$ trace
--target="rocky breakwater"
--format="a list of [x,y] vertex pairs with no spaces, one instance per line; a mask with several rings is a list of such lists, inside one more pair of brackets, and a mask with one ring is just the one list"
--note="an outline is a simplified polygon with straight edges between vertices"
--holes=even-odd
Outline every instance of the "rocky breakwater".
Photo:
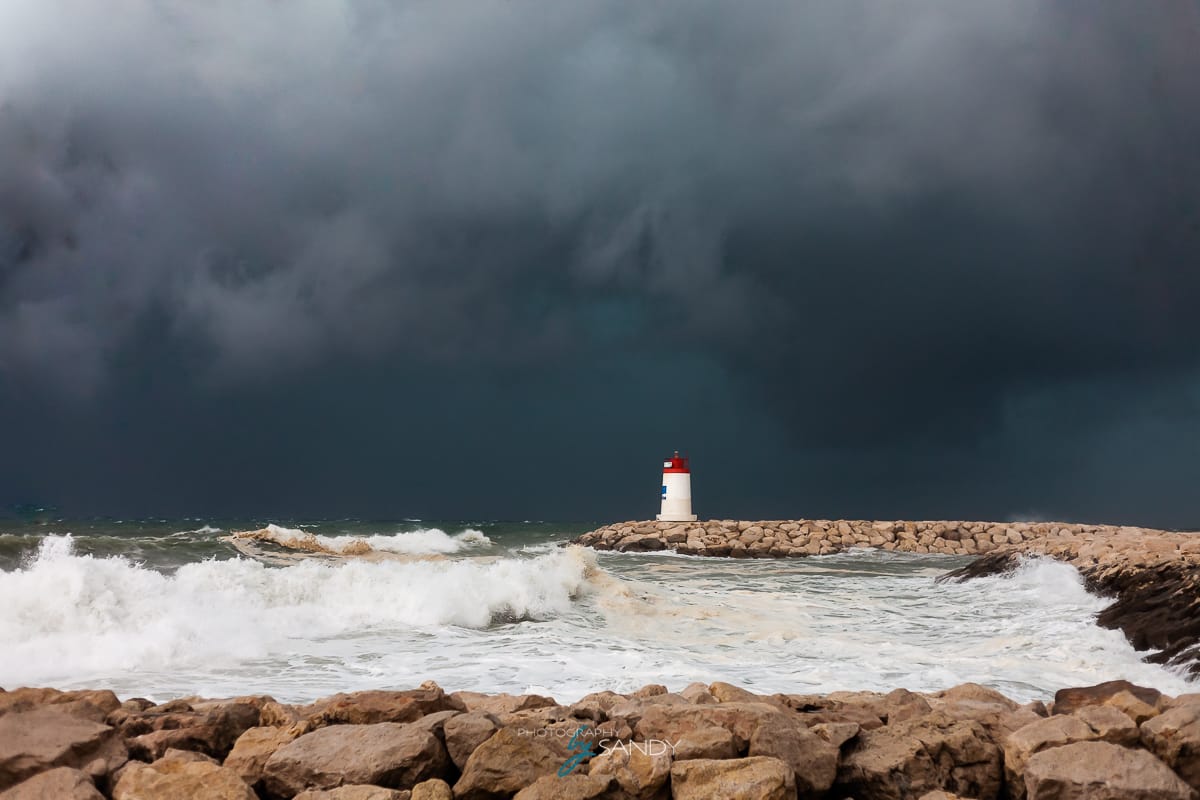
[[644,552],[670,550],[687,555],[742,558],[782,558],[832,554],[855,548],[874,548],[904,552],[978,557],[970,564],[947,575],[946,579],[965,579],[1013,570],[1024,557],[1044,556],[1070,563],[1082,573],[1090,590],[1115,599],[1098,617],[1098,624],[1123,630],[1136,649],[1152,651],[1147,661],[1186,667],[1193,675],[1200,675],[1200,533],[1182,533],[1143,528],[1046,522],[1027,523],[831,520],[755,521],[717,520],[687,523],[634,521],[609,525],[581,535],[571,542],[601,550]]
[[1143,528],[1044,522],[1030,523],[1015,522],[816,520],[799,519],[754,521],[716,520],[682,523],[676,522],[630,521],[605,526],[576,537],[571,543],[608,551],[645,552],[669,550],[688,555],[745,558],[777,558],[832,554],[855,548],[867,547],[914,553],[973,556],[1000,550],[1020,549],[1028,543],[1101,540],[1115,542],[1117,546],[1161,553],[1178,550],[1181,541],[1187,542],[1190,553],[1200,555],[1200,538]]
[[826,695],[756,694],[728,684],[693,684],[675,693],[655,684],[625,695],[602,690],[565,706],[548,697],[451,693],[429,682],[414,690],[360,692],[329,697],[306,705],[286,705],[263,696],[218,700],[190,698],[157,704],[135,698],[122,702],[110,692],[63,692],[47,689],[0,690],[0,800],[493,800],[703,800],[1076,800],[1197,800],[1200,787],[1200,694],[1171,697],[1123,681],[1060,691],[1052,703],[1018,704],[994,690],[970,683],[932,694],[837,692]]
[[1192,675],[1200,675],[1200,534],[1163,532],[1138,529],[1114,529],[1090,534],[1031,538],[1018,544],[1002,545],[964,567],[950,573],[942,579],[964,579],[1008,572],[1029,556],[1044,556],[1070,563],[1078,569],[1090,590],[1115,600],[1097,616],[1098,625],[1122,630],[1136,649],[1152,651],[1145,659],[1155,663],[1185,667]]

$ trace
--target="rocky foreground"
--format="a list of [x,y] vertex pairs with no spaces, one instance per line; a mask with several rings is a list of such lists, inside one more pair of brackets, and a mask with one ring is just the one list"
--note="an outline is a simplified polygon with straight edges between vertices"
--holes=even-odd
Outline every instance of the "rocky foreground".
[[414,690],[345,693],[297,707],[258,696],[219,700],[188,698],[157,705],[141,699],[119,700],[111,691],[0,690],[0,800],[491,800],[659,800],[823,798],[829,800],[1009,800],[1197,800],[1200,785],[1200,694],[1171,697],[1120,681],[1058,692],[1049,707],[1040,702],[1019,705],[992,689],[969,683],[936,694],[840,692],[824,695],[758,695],[727,684],[694,684],[676,693],[652,685],[627,695],[601,691],[566,707],[547,697],[451,693],[429,682]]
[[1137,650],[1152,650],[1147,661],[1184,667],[1194,675],[1200,675],[1200,533],[1184,533],[1142,528],[1060,523],[1000,523],[948,521],[884,521],[836,520],[752,521],[718,520],[687,523],[657,522],[624,522],[603,527],[576,538],[573,543],[598,549],[637,552],[670,550],[689,555],[742,558],[781,558],[831,554],[862,547],[916,553],[981,557],[946,577],[964,579],[1012,570],[1023,556],[1042,555],[1070,563],[1080,570],[1091,590],[1116,600],[1098,616],[1098,624],[1123,631]]

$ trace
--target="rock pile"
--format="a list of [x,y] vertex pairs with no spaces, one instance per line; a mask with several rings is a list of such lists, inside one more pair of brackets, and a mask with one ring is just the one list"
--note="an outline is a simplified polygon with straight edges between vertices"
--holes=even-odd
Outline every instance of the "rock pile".
[[854,548],[876,548],[914,553],[973,556],[1036,542],[1081,547],[1090,544],[1089,557],[1105,550],[1135,551],[1141,556],[1149,557],[1186,552],[1200,559],[1200,535],[1180,534],[1145,528],[1042,522],[1031,523],[1015,522],[815,520],[798,519],[757,521],[717,520],[683,523],[674,522],[630,521],[605,526],[579,536],[571,542],[601,550],[640,552],[671,550],[688,555],[745,558],[775,558],[833,554]]
[[1200,694],[1174,698],[1120,681],[1059,692],[1049,708],[1041,702],[1019,705],[994,690],[970,683],[933,694],[838,692],[826,695],[756,694],[728,684],[694,684],[676,693],[655,685],[627,694],[600,691],[566,707],[547,697],[447,693],[430,682],[415,690],[346,693],[304,706],[284,705],[264,696],[216,700],[187,699],[156,705],[137,699],[120,702],[109,693],[22,689],[0,693],[0,800],[472,800],[698,800],[712,798],[754,800],[1084,800],[1197,800],[1200,787]]
[[627,552],[675,551],[687,555],[744,558],[782,558],[832,554],[855,548],[875,548],[913,553],[979,557],[972,563],[951,573],[948,577],[964,579],[1012,570],[1023,556],[1042,555],[1069,563],[1079,568],[1091,590],[1116,599],[1098,618],[1099,625],[1123,630],[1136,649],[1153,651],[1147,661],[1183,666],[1200,676],[1200,533],[1182,533],[1143,528],[1043,522],[1030,523],[828,520],[756,521],[717,520],[691,523],[657,522],[626,522],[605,526],[577,537],[571,543],[599,549]]

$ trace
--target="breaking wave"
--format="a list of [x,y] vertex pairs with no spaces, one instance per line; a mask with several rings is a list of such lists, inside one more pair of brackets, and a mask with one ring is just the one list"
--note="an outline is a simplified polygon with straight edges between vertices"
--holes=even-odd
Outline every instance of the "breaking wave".
[[367,536],[328,536],[269,524],[262,529],[233,533],[235,539],[267,542],[290,550],[338,556],[365,555],[372,552],[382,552],[409,555],[442,555],[458,553],[467,549],[490,545],[492,541],[480,531],[471,529],[452,535],[436,528],[390,534],[382,534]]
[[276,655],[284,656],[315,641],[337,639],[367,631],[396,636],[453,629],[482,629],[499,621],[548,619],[566,612],[578,596],[586,592],[595,569],[594,555],[575,547],[535,558],[474,559],[414,562],[349,560],[332,563],[308,559],[285,568],[273,568],[249,559],[211,560],[184,565],[172,574],[151,570],[119,557],[76,555],[71,536],[47,536],[24,567],[0,573],[0,642],[0,685],[77,681],[132,670],[159,670],[201,665],[214,670]]

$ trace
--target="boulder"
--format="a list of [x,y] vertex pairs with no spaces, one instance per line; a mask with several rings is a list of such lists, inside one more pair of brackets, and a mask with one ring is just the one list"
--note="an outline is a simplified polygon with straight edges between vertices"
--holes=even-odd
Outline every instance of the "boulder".
[[927,792],[942,789],[982,800],[991,800],[997,796],[1003,781],[1001,753],[978,721],[953,719],[939,712],[861,733],[843,756],[835,787],[847,795],[869,797],[873,800],[907,800]]
[[747,702],[751,703],[770,702],[769,698],[758,695],[734,685],[723,682],[714,682],[708,686],[709,693],[720,703],[733,702]]
[[460,778],[453,788],[455,800],[491,800],[495,798],[508,798],[545,775],[554,774],[563,763],[563,758],[542,741],[532,736],[523,736],[508,728],[503,728],[476,748],[469,758]]
[[888,725],[925,715],[931,712],[932,706],[924,696],[899,687],[882,697],[878,703],[877,708],[880,715]]
[[707,685],[700,683],[692,683],[683,689],[679,694],[690,702],[697,704],[711,704],[719,701],[710,691]]
[[27,711],[11,712],[0,717],[0,790],[5,790],[38,773],[57,767],[69,767],[81,770],[94,779],[104,778],[128,760],[127,750],[117,731],[109,726],[47,707],[41,707]]
[[613,748],[591,759],[588,774],[594,777],[615,779],[620,789],[633,800],[654,800],[664,789],[670,774],[672,759],[669,753],[658,752],[651,754],[644,748]]
[[395,790],[377,786],[365,785],[348,785],[329,790],[308,790],[297,795],[293,800],[411,800],[411,793],[407,790]]
[[779,715],[764,720],[751,735],[748,752],[750,756],[764,756],[778,759],[786,764],[793,770],[795,783],[799,792],[818,794],[826,792],[833,784],[836,777],[839,755],[839,748],[806,728],[798,721],[787,715]]
[[88,690],[66,691],[44,688],[21,688],[0,694],[0,716],[12,712],[26,711],[45,706],[53,707],[56,711],[102,723],[106,722],[107,715],[120,707],[121,703],[113,692],[106,690]]
[[464,712],[456,710],[445,710],[447,711],[436,712],[423,716],[411,724],[422,729],[427,730],[435,734],[440,739],[444,739],[444,727],[446,722],[450,719],[457,716],[461,716]]
[[[1054,714],[1070,714],[1087,705],[1115,705],[1119,710],[1126,711],[1125,706],[1156,708],[1163,700],[1162,694],[1153,688],[1141,687],[1124,680],[1114,680],[1088,687],[1067,688],[1056,692],[1052,710]],[[1118,698],[1123,692],[1126,696]],[[1143,720],[1134,720],[1139,724]]]
[[113,789],[113,800],[257,800],[256,794],[233,771],[204,760],[198,761],[167,757],[148,764],[134,761],[122,770]]
[[444,741],[450,757],[459,771],[464,769],[467,761],[476,748],[493,735],[499,728],[497,721],[490,713],[474,711],[458,715],[446,721],[443,729]]
[[211,757],[199,752],[170,749],[158,761],[163,762],[200,763],[207,763],[212,765],[221,766],[221,764]]
[[207,703],[196,709],[184,701],[149,708],[143,711],[133,711],[121,708],[109,715],[109,722],[117,727],[127,742],[132,757],[145,761],[153,761],[159,758],[169,749],[192,750],[201,752],[220,760],[227,755],[239,737],[247,730],[259,724],[261,705],[251,700],[236,699],[231,701]]
[[861,729],[857,723],[819,723],[812,726],[810,730],[820,736],[835,747],[840,748],[847,742],[857,736]]
[[615,705],[628,701],[628,697],[609,691],[603,691],[586,695],[580,700],[569,708],[570,714],[575,717],[583,719],[590,719],[594,721],[602,721],[607,719],[609,710]]
[[421,781],[446,775],[450,768],[450,761],[442,742],[431,732],[415,725],[395,723],[377,723],[366,725],[333,725],[305,734],[277,750],[269,757],[263,770],[263,785],[270,794],[290,797],[306,789],[329,789],[348,784],[369,784],[392,788],[408,789]]
[[90,776],[79,770],[66,767],[59,767],[40,773],[9,789],[0,793],[0,800],[104,800],[103,796],[97,789]]
[[671,767],[671,790],[673,800],[711,800],[716,797],[725,800],[795,800],[797,792],[792,769],[782,761],[768,757],[757,756],[732,760],[694,760],[678,762]]
[[[597,728],[589,721],[562,716],[563,708],[557,707],[553,709],[540,709],[503,716],[499,719],[502,728],[510,731],[523,738],[531,738],[541,742],[557,755],[562,762],[574,754],[568,743],[575,738],[595,744],[600,738],[622,738],[606,733],[613,728],[620,728],[623,733],[626,727],[615,725],[611,722],[602,724],[606,734],[598,733]],[[541,712],[547,712],[544,717]]]
[[1179,705],[1143,723],[1140,729],[1140,739],[1151,752],[1173,769],[1178,775],[1195,789],[1200,790],[1200,704]]
[[1105,742],[1092,741],[1075,743],[1042,751],[1032,756],[1025,767],[1024,782],[1028,800],[1194,800],[1192,788],[1162,762],[1146,751],[1129,749]]
[[1099,706],[1084,706],[1074,716],[1083,721],[1096,733],[1094,739],[1124,746],[1136,746],[1139,741],[1138,726],[1123,712],[1112,706],[1103,705]]
[[702,759],[719,759],[736,758],[739,754],[739,745],[733,734],[727,729],[713,725],[692,730],[673,742],[672,752],[675,760]]
[[453,800],[453,795],[450,785],[440,779],[430,779],[414,786],[412,790],[410,800]]
[[262,724],[284,727],[297,726],[297,733],[305,733],[324,727],[341,724],[366,725],[388,722],[393,723],[413,722],[429,714],[445,710],[467,711],[466,706],[457,698],[448,695],[434,682],[425,682],[418,689],[402,691],[365,691],[335,695],[304,706],[287,706],[276,703],[269,704],[262,709]]
[[950,793],[945,791],[937,790],[921,796],[918,800],[972,800],[969,798],[965,798],[959,795]]
[[501,714],[547,707],[553,707],[559,704],[552,698],[534,694],[522,695],[500,694],[489,694],[474,692],[456,692],[449,696],[461,702],[466,711],[496,714]]
[[974,683],[964,683],[934,694],[933,697],[942,700],[952,702],[967,702],[999,707],[1009,711],[1013,711],[1019,708],[1019,704],[993,689]]
[[543,776],[516,794],[513,800],[606,800],[612,796],[608,791],[611,781],[608,777],[601,778],[577,773],[560,778],[556,775]]
[[296,736],[288,730],[274,727],[255,727],[247,730],[238,738],[224,762],[225,767],[234,770],[249,786],[256,787],[260,784],[267,761],[279,749],[294,740]]
[[1188,705],[1200,705],[1200,693],[1186,693],[1177,696],[1169,701],[1169,707],[1172,708]]
[[[1099,738],[1096,731],[1077,715],[1055,715],[1032,723],[1010,734],[1003,740],[1004,762],[1009,797],[1020,799],[1024,797],[1024,785],[1022,778],[1029,758],[1040,751],[1077,742],[1091,741]],[[1120,712],[1109,709],[1121,716]]]
[[673,743],[694,731],[716,725],[724,728],[734,735],[740,753],[746,749],[754,731],[764,720],[783,717],[785,713],[778,706],[762,703],[727,702],[700,706],[690,704],[676,705],[655,704],[647,707],[635,726],[639,740],[657,739]]

